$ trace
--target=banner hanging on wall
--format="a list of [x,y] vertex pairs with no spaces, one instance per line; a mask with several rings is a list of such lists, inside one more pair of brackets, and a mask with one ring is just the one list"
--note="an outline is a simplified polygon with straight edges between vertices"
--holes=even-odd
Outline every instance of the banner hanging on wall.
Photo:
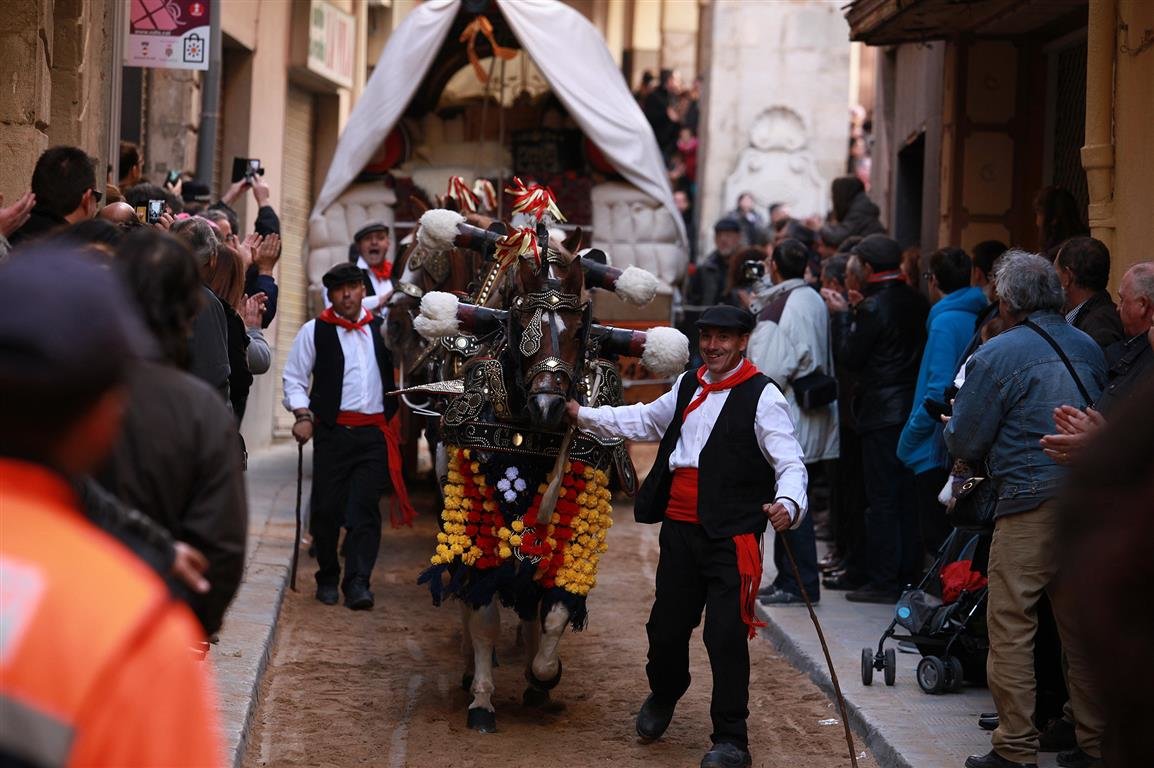
[[125,47],[124,65],[141,67],[208,70],[209,24],[210,15],[209,0],[132,0],[127,20],[128,28]]

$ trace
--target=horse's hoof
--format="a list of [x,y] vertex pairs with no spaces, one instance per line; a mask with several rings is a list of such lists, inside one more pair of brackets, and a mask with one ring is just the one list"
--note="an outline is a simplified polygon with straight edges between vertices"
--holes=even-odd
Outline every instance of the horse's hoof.
[[532,688],[538,689],[544,692],[548,692],[557,686],[561,678],[563,670],[561,659],[558,659],[557,673],[550,681],[543,681],[537,678],[530,667],[526,669],[526,680]]
[[468,727],[481,733],[495,733],[497,729],[495,717],[495,713],[481,707],[477,707],[468,709],[467,722]]
[[550,700],[550,694],[548,690],[543,690],[532,687],[527,687],[523,694],[523,706],[530,708],[541,708],[548,704]]
[[470,691],[474,678],[473,674],[465,672],[462,676],[460,685],[462,690],[466,691]]

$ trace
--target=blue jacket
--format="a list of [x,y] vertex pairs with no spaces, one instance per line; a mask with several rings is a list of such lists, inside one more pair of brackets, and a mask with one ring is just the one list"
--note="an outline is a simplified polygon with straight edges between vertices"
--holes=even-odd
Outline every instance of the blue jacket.
[[[1007,330],[981,347],[966,365],[966,381],[957,395],[951,419],[943,434],[951,454],[980,468],[984,460],[998,488],[997,516],[1028,511],[1056,495],[1067,471],[1044,454],[1039,439],[1054,431],[1053,409],[1063,404],[1086,407],[1072,376],[1053,348],[1037,333],[1021,324]],[[1071,361],[1092,401],[1098,398],[1106,379],[1105,359],[1100,347],[1087,335],[1068,324],[1062,316],[1054,312],[1035,312],[1028,318],[1049,333]]]
[[942,423],[930,415],[923,405],[926,400],[943,401],[945,391],[953,382],[962,361],[961,357],[973,335],[977,316],[988,303],[984,294],[979,287],[969,287],[948,293],[931,308],[926,324],[928,336],[918,375],[912,410],[899,439],[897,457],[916,474],[947,466],[948,461],[942,439]]

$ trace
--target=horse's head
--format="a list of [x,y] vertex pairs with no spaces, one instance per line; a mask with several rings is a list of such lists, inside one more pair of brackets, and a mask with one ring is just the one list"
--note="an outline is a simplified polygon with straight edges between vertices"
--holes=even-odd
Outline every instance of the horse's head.
[[574,396],[583,361],[585,344],[590,326],[589,303],[584,292],[584,276],[579,264],[567,250],[554,244],[548,248],[541,248],[541,258],[522,257],[518,262],[514,278],[515,288],[510,306],[509,325],[510,352],[519,363],[518,370],[526,397],[527,412],[533,427],[555,430],[561,426],[567,399]]

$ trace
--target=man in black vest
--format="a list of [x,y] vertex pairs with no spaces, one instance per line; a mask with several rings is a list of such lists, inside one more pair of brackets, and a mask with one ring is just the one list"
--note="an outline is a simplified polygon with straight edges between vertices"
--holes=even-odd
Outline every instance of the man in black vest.
[[[318,562],[316,598],[329,606],[338,602],[338,581],[344,592],[346,606],[357,611],[371,609],[375,601],[368,585],[380,545],[381,527],[379,500],[387,488],[387,477],[391,477],[406,524],[413,513],[405,495],[394,429],[387,422],[396,410],[396,401],[384,395],[395,388],[391,355],[384,346],[380,331],[383,321],[362,308],[365,291],[361,269],[346,263],[331,268],[322,279],[332,305],[298,332],[284,370],[284,405],[296,416],[292,434],[302,445],[315,435],[311,530]],[[342,582],[336,545],[342,525],[347,529],[345,545],[345,574]],[[307,390],[311,374],[312,390]]]
[[751,765],[747,733],[749,665],[748,640],[762,624],[756,619],[755,604],[761,573],[760,538],[769,521],[777,532],[798,526],[807,508],[807,475],[785,398],[774,384],[743,357],[755,321],[749,312],[729,305],[708,308],[696,323],[700,331],[699,348],[704,364],[696,373],[682,374],[671,391],[649,404],[593,408],[568,403],[569,418],[592,434],[661,442],[657,458],[635,501],[635,518],[642,523],[662,522],[655,600],[647,627],[649,646],[647,673],[651,690],[636,720],[637,733],[645,742],[659,738],[670,724],[676,703],[690,685],[688,640],[706,609],[705,641],[713,676],[711,715],[713,748],[703,757],[701,768],[740,768]]

